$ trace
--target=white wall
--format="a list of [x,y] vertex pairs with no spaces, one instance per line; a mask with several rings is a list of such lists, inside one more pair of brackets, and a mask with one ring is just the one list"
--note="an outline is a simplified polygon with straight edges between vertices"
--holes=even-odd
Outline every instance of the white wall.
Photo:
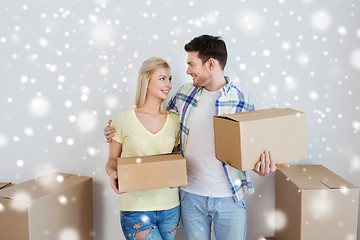
[[[123,239],[119,224],[116,197],[110,188],[104,168],[107,158],[107,149],[102,130],[116,112],[132,106],[134,97],[136,75],[141,62],[151,56],[163,57],[171,63],[174,82],[173,92],[181,85],[192,80],[185,74],[186,64],[186,55],[183,49],[184,44],[196,36],[205,33],[222,36],[228,44],[229,57],[225,73],[237,83],[241,89],[252,94],[259,108],[289,106],[307,112],[308,142],[308,159],[297,163],[322,164],[354,184],[360,187],[360,80],[360,10],[358,0],[270,0],[175,1],[165,0],[132,1],[86,0],[44,0],[30,1],[20,0],[0,2],[0,159],[0,181],[11,181],[18,183],[54,171],[59,171],[93,176],[94,182],[95,235],[98,240]],[[266,221],[274,210],[274,176],[260,178],[252,174],[256,193],[247,198],[248,210],[248,240],[254,240],[261,236],[273,235],[273,229]],[[180,229],[176,239],[184,239],[183,229]]]

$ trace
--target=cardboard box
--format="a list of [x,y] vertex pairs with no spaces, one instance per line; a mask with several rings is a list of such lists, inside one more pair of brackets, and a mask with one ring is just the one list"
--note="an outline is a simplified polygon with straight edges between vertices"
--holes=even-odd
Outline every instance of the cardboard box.
[[162,154],[160,155],[138,157],[130,157],[118,158],[118,163],[117,167],[118,173],[118,183],[120,192],[125,192],[141,190],[171,187],[183,186],[187,184],[186,161],[181,154]]
[[92,191],[92,178],[62,173],[53,173],[51,174],[9,187],[0,191],[0,239],[13,240],[26,240],[71,239],[86,240],[93,239],[93,214]]
[[0,190],[5,188],[8,187],[9,187],[13,184],[10,182],[0,182]]
[[281,229],[275,229],[275,239],[280,240],[325,240],[356,239],[357,229],[358,203],[358,188],[348,182],[324,167],[320,165],[296,165],[289,168],[279,169],[276,173],[276,180],[275,207],[277,212],[286,218],[286,225]]
[[275,238],[273,237],[265,237],[266,240],[275,240]]
[[265,150],[270,150],[277,163],[283,163],[307,158],[306,127],[306,118],[305,113],[290,108],[280,109],[273,108],[271,109],[260,110],[233,114],[227,114],[219,116],[214,116],[214,129],[216,158],[226,163],[233,167],[243,171],[247,170],[254,169],[255,165],[260,159],[260,155]]

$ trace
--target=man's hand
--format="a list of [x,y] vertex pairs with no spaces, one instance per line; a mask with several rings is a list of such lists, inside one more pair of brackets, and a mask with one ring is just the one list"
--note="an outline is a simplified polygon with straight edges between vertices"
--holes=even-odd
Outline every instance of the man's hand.
[[278,169],[280,168],[284,168],[289,167],[289,165],[285,163],[275,164],[275,161],[270,151],[265,150],[264,153],[261,154],[260,159],[255,166],[254,172],[255,171],[258,175],[263,176],[265,176],[272,172],[274,172]]
[[110,143],[112,141],[112,137],[114,137],[116,130],[114,127],[110,126],[110,125],[112,121],[113,120],[109,120],[108,123],[107,127],[105,128],[104,129],[104,134],[107,140],[107,143]]

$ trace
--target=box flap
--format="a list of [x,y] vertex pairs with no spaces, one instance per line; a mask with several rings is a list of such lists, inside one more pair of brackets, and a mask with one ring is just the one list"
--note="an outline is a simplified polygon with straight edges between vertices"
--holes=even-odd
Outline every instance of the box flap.
[[282,173],[301,189],[305,190],[308,189],[330,189],[351,188],[356,188],[356,187],[342,178],[321,165],[295,165],[288,168],[280,169]]
[[168,154],[163,154],[147,156],[132,157],[128,157],[118,158],[118,164],[124,165],[129,164],[135,164],[159,162],[164,161],[171,160],[175,160],[184,159],[184,158],[181,154],[177,154],[172,153]]
[[258,120],[271,118],[287,116],[299,114],[304,114],[304,112],[289,108],[279,109],[281,108],[269,108],[271,109],[266,109],[253,111],[237,113],[233,114],[227,114],[219,116],[215,116],[218,117],[226,118],[228,119],[240,122],[244,122]]
[[63,188],[64,182],[69,183],[70,178],[75,175],[63,173],[52,173],[47,175],[40,177],[15,185],[10,188],[3,189],[0,193],[0,197],[21,201],[29,203],[35,200],[47,195],[52,192],[56,191]]
[[11,186],[12,183],[10,182],[0,182],[0,189],[1,189]]

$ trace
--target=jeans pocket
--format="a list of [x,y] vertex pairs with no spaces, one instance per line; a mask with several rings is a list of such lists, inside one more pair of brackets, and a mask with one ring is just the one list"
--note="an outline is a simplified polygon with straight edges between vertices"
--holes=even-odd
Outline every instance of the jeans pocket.
[[244,198],[235,204],[237,205],[237,206],[241,208],[246,209],[245,198]]
[[132,211],[120,211],[120,215],[127,216],[131,215],[131,214],[135,212]]

